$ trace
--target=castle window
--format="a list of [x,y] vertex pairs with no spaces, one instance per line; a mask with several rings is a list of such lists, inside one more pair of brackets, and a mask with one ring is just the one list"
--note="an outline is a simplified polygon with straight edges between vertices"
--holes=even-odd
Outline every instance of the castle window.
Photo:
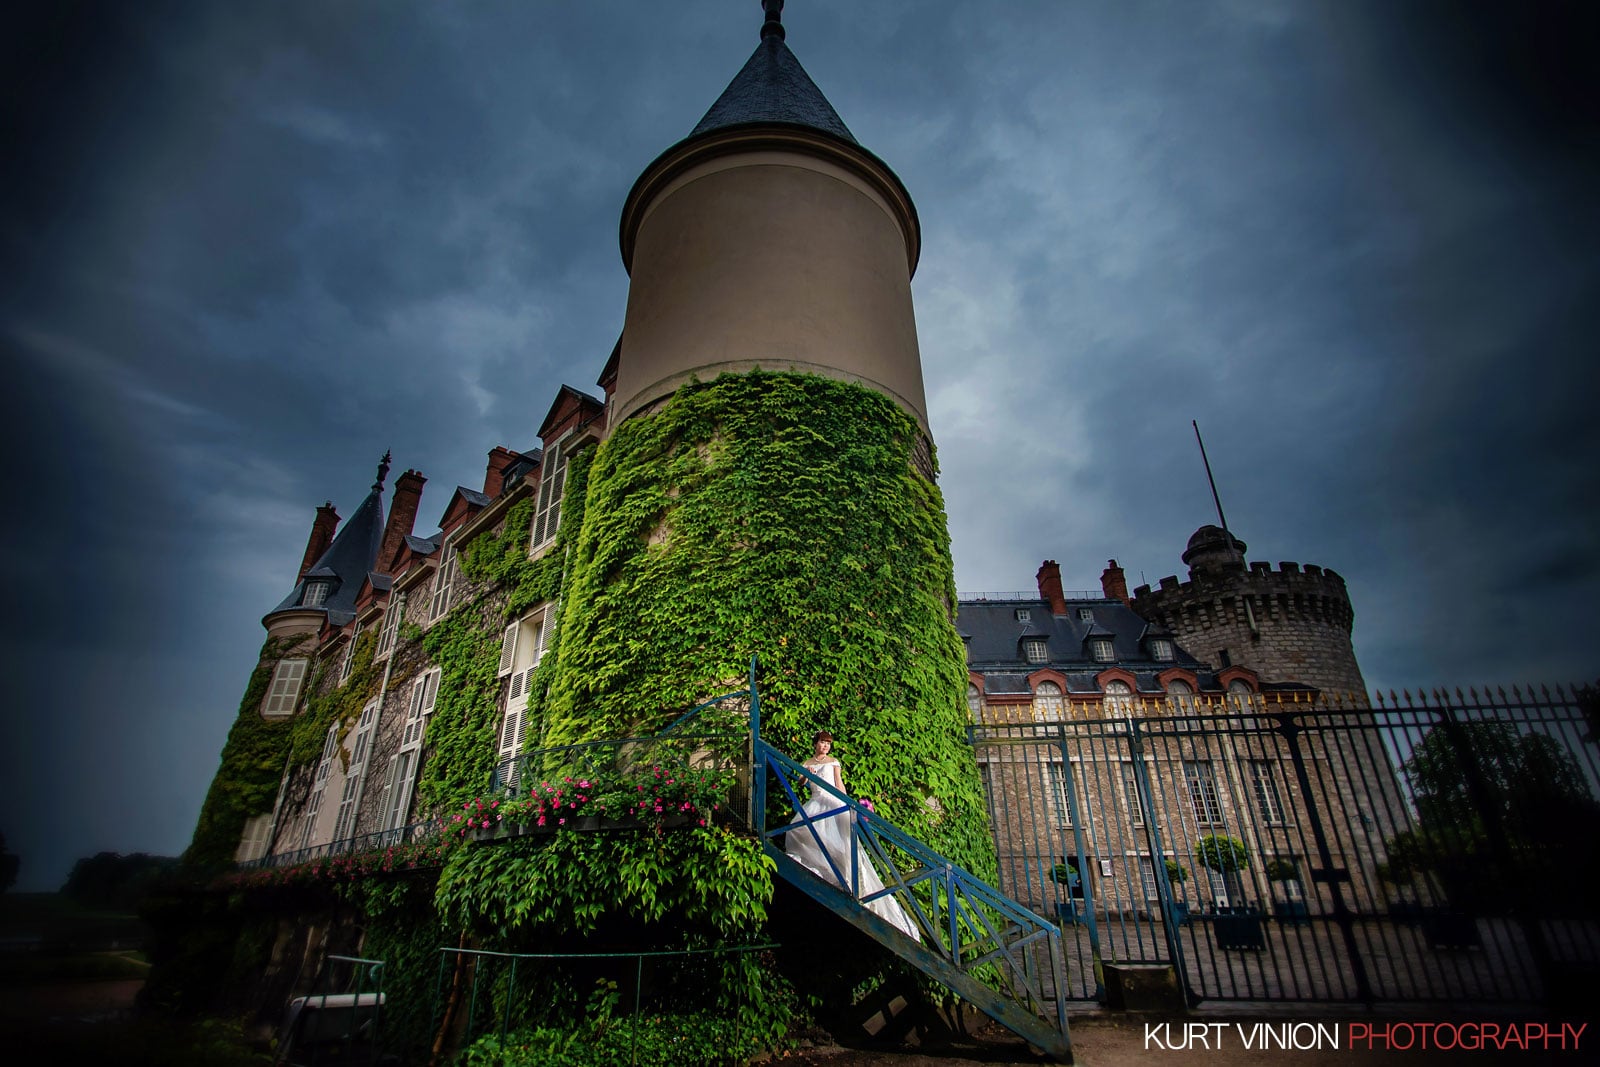
[[320,759],[315,772],[312,790],[303,813],[298,847],[302,849],[309,847],[312,843],[322,798],[331,769],[333,757],[338,748],[338,723],[329,727]]
[[1131,687],[1125,682],[1113,680],[1107,682],[1104,687],[1103,710],[1106,716],[1112,718],[1120,718],[1133,714],[1133,695]]
[[1043,663],[1047,662],[1046,641],[1041,638],[1030,638],[1023,641],[1023,647],[1026,661],[1030,663]]
[[1020,622],[1029,622],[1031,619],[1031,610],[1024,608],[1018,608],[1015,613],[1016,620]]
[[536,551],[554,540],[559,528],[561,503],[567,457],[561,443],[557,442],[546,449],[542,460],[536,508],[531,528],[530,553]]
[[550,621],[548,609],[540,608],[507,627],[503,635],[500,665],[501,673],[510,675],[504,717],[498,737],[497,764],[502,785],[514,787],[519,776],[516,758],[521,752],[525,736],[527,711],[530,702],[533,674],[541,661],[546,646]]
[[1095,638],[1090,641],[1091,657],[1098,662],[1111,662],[1114,658],[1114,648],[1112,638]]
[[1063,718],[1064,700],[1061,688],[1056,682],[1046,680],[1038,683],[1034,690],[1033,709],[1035,718],[1047,721],[1059,721]]
[[375,659],[387,656],[393,649],[397,641],[398,631],[402,620],[403,610],[403,598],[398,598],[386,608],[383,625],[375,653]]
[[333,835],[333,841],[341,841],[353,835],[362,785],[370,752],[373,733],[380,701],[376,697],[364,707],[355,731],[352,749],[344,782]]
[[325,602],[331,583],[323,581],[312,581],[306,583],[303,591],[301,605],[307,607],[319,607]]
[[1145,816],[1138,788],[1136,767],[1132,761],[1123,761],[1121,765],[1124,807],[1133,826],[1144,826]]
[[293,713],[301,691],[308,663],[306,659],[281,660],[275,668],[269,690],[261,709],[262,718],[285,718]]
[[1167,687],[1171,713],[1176,717],[1173,725],[1176,730],[1187,731],[1196,729],[1198,724],[1190,718],[1195,712],[1194,690],[1184,681],[1174,680]]
[[235,855],[235,861],[242,864],[261,859],[266,853],[270,845],[270,834],[272,823],[272,814],[266,813],[247,820],[244,829],[240,844]]
[[1094,620],[1093,610],[1084,606],[1077,609],[1077,614],[1080,621],[1091,622]]
[[1275,769],[1273,763],[1267,760],[1252,760],[1248,762],[1249,777],[1258,812],[1263,822],[1268,824],[1279,825],[1286,822],[1285,811],[1275,780]]
[[1202,826],[1217,825],[1223,823],[1223,813],[1210,760],[1190,760],[1183,763],[1186,786],[1196,822]]
[[1174,659],[1174,647],[1172,641],[1161,638],[1157,638],[1150,641],[1150,651],[1153,659],[1160,661],[1170,661]]
[[1220,649],[1217,653],[1217,658],[1220,668],[1224,669],[1232,665],[1231,657],[1227,649]]
[[1054,819],[1054,826],[1059,829],[1072,827],[1072,823],[1066,770],[1060,760],[1050,760],[1042,763],[1045,775],[1049,807]]
[[429,621],[434,621],[446,614],[449,609],[458,568],[459,555],[447,541],[441,550],[442,559],[435,577],[435,584],[430,604]]
[[353,631],[342,660],[339,675],[339,682],[343,683],[348,679],[352,671],[356,645],[361,633],[361,626],[358,620]]
[[395,830],[404,826],[416,777],[427,724],[436,704],[442,670],[435,668],[418,676],[411,689],[400,750],[390,761],[381,801],[383,830]]

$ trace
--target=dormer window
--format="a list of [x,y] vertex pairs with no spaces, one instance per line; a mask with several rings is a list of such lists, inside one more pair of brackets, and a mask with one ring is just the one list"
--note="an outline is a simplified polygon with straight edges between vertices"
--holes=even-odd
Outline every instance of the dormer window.
[[1023,649],[1025,658],[1028,663],[1042,664],[1047,661],[1046,641],[1042,638],[1028,638],[1023,641]]
[[331,583],[324,581],[308,581],[304,587],[301,604],[305,607],[320,607],[327,598]]
[[1149,641],[1149,648],[1152,658],[1158,661],[1170,661],[1174,659],[1174,646],[1170,640],[1162,638],[1154,638]]
[[1093,660],[1097,662],[1111,662],[1114,658],[1113,639],[1097,637],[1090,641],[1090,649]]
[[1085,607],[1081,607],[1077,609],[1077,615],[1080,621],[1089,622],[1093,622],[1094,618],[1092,609]]
[[1020,622],[1027,622],[1031,621],[1031,610],[1026,608],[1018,608],[1015,613],[1016,620]]

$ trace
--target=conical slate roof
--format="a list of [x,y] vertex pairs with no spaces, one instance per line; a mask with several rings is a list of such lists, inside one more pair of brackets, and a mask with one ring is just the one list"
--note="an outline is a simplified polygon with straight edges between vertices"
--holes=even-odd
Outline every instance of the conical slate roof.
[[375,564],[382,540],[384,523],[381,481],[371,490],[325,551],[281,603],[268,614],[299,608],[307,581],[332,580],[333,586],[320,606],[336,625],[342,625],[354,615],[356,597],[366,576]]
[[821,131],[854,145],[859,144],[778,33],[766,33],[753,54],[690,134],[690,139],[718,129],[749,124],[777,124],[802,126]]

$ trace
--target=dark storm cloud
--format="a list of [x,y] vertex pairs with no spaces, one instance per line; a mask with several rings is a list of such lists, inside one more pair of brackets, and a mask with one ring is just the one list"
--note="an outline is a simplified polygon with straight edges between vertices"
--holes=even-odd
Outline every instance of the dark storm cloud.
[[[1041,558],[1060,559],[1069,586],[1093,587],[1106,558],[1117,556],[1135,583],[1177,572],[1185,538],[1212,513],[1188,420],[1201,420],[1232,524],[1258,557],[1323,563],[1349,579],[1368,681],[1388,685],[1593,674],[1587,615],[1600,590],[1594,546],[1596,266],[1594,24],[1588,5],[1285,4],[815,3],[789,4],[790,43],[856,136],[902,175],[923,219],[924,253],[914,284],[929,400],[962,589],[1027,588]],[[257,620],[291,585],[315,505],[330,497],[348,516],[385,448],[431,477],[418,523],[430,529],[455,483],[478,484],[490,445],[529,446],[557,384],[590,388],[619,331],[627,288],[616,247],[619,206],[642,167],[691,128],[755,46],[759,6],[706,1],[671,5],[35,4],[18,15],[5,63],[9,185],[0,232],[0,342],[10,374],[4,435],[15,502],[5,649],[12,679],[0,821],[32,887],[57,885],[74,857],[102,848],[175,852],[185,844],[262,634]],[[75,798],[62,828],[38,820],[41,796]]]

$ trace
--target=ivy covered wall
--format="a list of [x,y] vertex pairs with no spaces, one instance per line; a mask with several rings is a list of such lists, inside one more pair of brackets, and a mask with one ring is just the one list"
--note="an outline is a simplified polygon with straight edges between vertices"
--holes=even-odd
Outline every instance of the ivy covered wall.
[[278,661],[310,644],[310,634],[287,639],[268,639],[262,650],[260,660],[249,680],[220,758],[220,769],[208,789],[191,843],[182,858],[186,866],[202,870],[219,869],[231,864],[248,819],[271,811],[285,766],[286,752],[296,730],[297,719],[264,720],[259,713]]
[[700,699],[740,686],[751,655],[760,656],[765,738],[803,760],[816,729],[832,731],[850,791],[871,797],[889,818],[975,872],[993,875],[993,853],[976,765],[964,737],[966,673],[963,647],[950,619],[955,596],[944,509],[938,488],[913,468],[920,430],[890,399],[860,386],[810,375],[756,372],[682,387],[660,410],[624,422],[598,449],[589,470],[585,518],[566,566],[561,646],[545,708],[545,745],[636,735],[659,728]]

